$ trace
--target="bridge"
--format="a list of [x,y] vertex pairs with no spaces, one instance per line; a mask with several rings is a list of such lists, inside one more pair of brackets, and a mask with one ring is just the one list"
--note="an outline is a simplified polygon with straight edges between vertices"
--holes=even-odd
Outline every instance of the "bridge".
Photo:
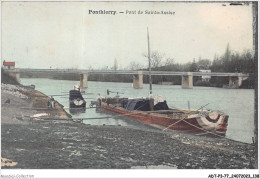
[[[5,70],[12,74],[15,74],[16,78],[19,78],[19,74],[25,72],[40,73],[38,72],[49,73],[75,73],[80,75],[80,87],[83,88],[87,88],[88,76],[90,74],[110,74],[121,75],[125,74],[129,75],[133,75],[133,87],[136,88],[143,88],[143,75],[149,75],[149,71],[143,70],[144,71],[130,70],[97,70],[75,69],[42,69],[22,68],[17,68],[13,70]],[[182,76],[182,88],[193,88],[193,76],[210,76],[225,77],[229,77],[229,87],[236,88],[237,88],[242,85],[242,81],[248,78],[250,74],[240,73],[231,73],[209,72],[184,72],[164,71],[151,71],[151,75],[157,75],[161,76],[165,75],[174,76]]]

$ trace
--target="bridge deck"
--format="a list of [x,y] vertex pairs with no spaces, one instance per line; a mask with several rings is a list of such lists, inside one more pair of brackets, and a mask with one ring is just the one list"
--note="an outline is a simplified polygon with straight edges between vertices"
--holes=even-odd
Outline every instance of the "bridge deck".
[[[143,75],[148,75],[149,73],[149,71],[145,71],[121,70],[94,70],[74,69],[38,69],[22,68],[18,68],[14,70],[11,71],[19,73],[22,72],[39,72],[58,73],[75,73],[82,74],[80,73],[87,74],[125,74],[136,75],[141,71]],[[243,73],[230,73],[212,72],[192,72],[192,75],[195,76],[232,76],[249,77],[249,74]],[[182,72],[164,71],[153,71],[152,70],[151,75],[162,75],[179,76],[188,75],[188,72]]]

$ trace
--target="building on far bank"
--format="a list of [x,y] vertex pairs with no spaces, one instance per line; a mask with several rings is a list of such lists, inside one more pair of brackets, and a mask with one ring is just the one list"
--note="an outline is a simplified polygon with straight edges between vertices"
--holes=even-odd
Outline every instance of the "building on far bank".
[[[211,69],[210,71],[209,66],[199,66],[198,70],[203,73],[211,73]],[[211,76],[203,75],[201,79],[203,80],[201,81],[209,81],[211,78]]]
[[3,63],[3,68],[6,69],[10,70],[11,69],[15,69],[15,62],[8,62],[4,60]]

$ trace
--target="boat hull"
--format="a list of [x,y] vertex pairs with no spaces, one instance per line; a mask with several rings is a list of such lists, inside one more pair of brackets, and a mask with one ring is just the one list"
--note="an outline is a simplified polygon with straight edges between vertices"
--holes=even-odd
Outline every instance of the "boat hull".
[[225,136],[225,135],[227,128],[228,116],[224,114],[211,117],[207,116],[204,116],[198,113],[194,114],[177,115],[173,112],[173,116],[169,117],[169,116],[163,114],[153,113],[148,113],[145,111],[128,111],[123,108],[104,104],[102,104],[100,109],[111,111],[116,113],[121,114],[130,118],[138,121],[142,123],[150,125],[164,129],[179,131],[197,133],[201,133],[217,135]]
[[82,96],[79,90],[70,90],[69,93],[69,103],[70,109],[86,108],[86,102]]
[[86,102],[84,101],[83,100],[82,104],[78,104],[76,103],[75,105],[75,103],[72,99],[69,104],[71,106],[69,107],[73,109],[76,108],[74,109],[82,108],[86,108]]

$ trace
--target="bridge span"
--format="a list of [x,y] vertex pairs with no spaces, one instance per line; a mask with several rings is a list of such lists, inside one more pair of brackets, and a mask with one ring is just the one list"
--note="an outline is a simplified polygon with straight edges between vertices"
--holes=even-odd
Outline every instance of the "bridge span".
[[[133,87],[136,88],[143,88],[143,75],[149,75],[149,71],[143,70],[138,70],[140,71],[134,70],[97,70],[75,69],[42,69],[22,68],[17,68],[13,70],[6,70],[10,73],[16,74],[16,77],[19,76],[18,74],[25,72],[40,73],[38,72],[45,73],[75,73],[80,75],[80,87],[83,88],[87,88],[88,76],[90,74],[108,74],[121,75],[125,74],[129,75],[133,75]],[[161,75],[177,76],[181,76],[182,78],[182,88],[193,88],[193,76],[210,76],[225,77],[223,76],[229,77],[229,87],[233,88],[237,88],[242,85],[242,81],[248,78],[250,74],[242,73],[232,73],[210,72],[185,72],[163,71],[153,71],[152,70],[151,75],[156,75],[163,76]]]
[[[16,68],[17,72],[45,72],[52,73],[50,72],[57,73],[68,73],[87,74],[116,74],[121,75],[119,74],[138,75],[141,71],[143,75],[149,75],[149,71],[143,70],[95,70],[75,69],[42,69],[22,68]],[[226,76],[239,77],[237,76],[245,77],[249,77],[249,74],[245,73],[230,73],[212,72],[183,72],[165,71],[151,71],[151,75],[162,75],[179,76],[188,75],[191,73],[192,73],[193,76]]]

